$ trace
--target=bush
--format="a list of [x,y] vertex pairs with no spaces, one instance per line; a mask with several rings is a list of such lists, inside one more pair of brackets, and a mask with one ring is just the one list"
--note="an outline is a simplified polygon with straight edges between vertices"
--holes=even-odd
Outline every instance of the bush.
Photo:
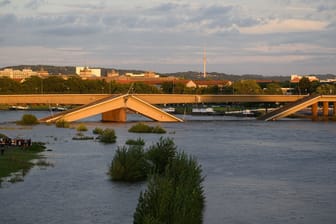
[[96,127],[93,131],[93,134],[98,134],[99,135],[103,134],[103,129],[101,128]]
[[82,132],[84,132],[88,130],[88,128],[83,124],[81,124],[77,127],[77,131]]
[[155,126],[154,128],[153,126],[152,133],[163,134],[167,132],[163,129],[163,128],[159,126]]
[[138,123],[134,125],[127,131],[137,133],[166,133],[166,132],[162,127],[158,126],[152,127],[143,123]]
[[147,175],[147,165],[143,148],[140,146],[132,146],[128,147],[124,146],[118,148],[115,155],[113,159],[109,170],[109,174],[112,180],[119,181],[123,181],[132,182],[145,180]]
[[163,173],[166,167],[171,160],[175,157],[177,148],[173,140],[169,138],[165,138],[165,139],[161,137],[159,141],[154,145],[150,146],[149,150],[147,151],[146,156],[147,159],[150,163],[152,173],[153,172],[158,172],[159,174]]
[[205,199],[202,185],[203,179],[201,175],[201,168],[196,161],[196,160],[183,153],[179,153],[169,164],[163,175],[155,174],[150,178],[146,192],[140,194],[140,195],[134,217],[133,223],[137,224],[148,223],[168,223],[195,224],[202,223],[203,218],[204,202]]
[[9,137],[4,134],[0,133],[0,138],[7,139]]
[[130,145],[136,145],[143,146],[145,145],[145,141],[141,138],[139,138],[135,140],[131,139],[128,139],[125,144]]
[[18,123],[18,124],[25,125],[35,125],[39,123],[37,118],[35,118],[37,117],[31,114],[24,114],[21,119]]
[[57,121],[56,122],[55,124],[57,128],[69,128],[70,127],[70,123],[62,119]]
[[117,138],[115,134],[115,131],[112,129],[107,128],[103,130],[102,134],[99,135],[100,142],[109,143],[114,143],[116,142],[116,138]]

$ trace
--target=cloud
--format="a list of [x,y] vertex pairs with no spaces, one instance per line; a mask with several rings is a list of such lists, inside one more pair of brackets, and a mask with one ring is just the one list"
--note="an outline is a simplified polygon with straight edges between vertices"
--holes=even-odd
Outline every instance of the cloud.
[[38,8],[46,2],[46,0],[31,0],[25,4],[25,7],[28,8],[32,9],[36,9]]
[[328,25],[328,23],[323,21],[304,20],[298,19],[291,19],[283,20],[275,19],[269,21],[264,24],[256,25],[258,26],[246,27],[239,27],[239,31],[244,34],[259,34],[280,33],[305,32],[312,31],[321,31],[325,29]]
[[3,0],[1,1],[0,2],[0,7],[2,7],[10,4],[11,3],[10,0]]

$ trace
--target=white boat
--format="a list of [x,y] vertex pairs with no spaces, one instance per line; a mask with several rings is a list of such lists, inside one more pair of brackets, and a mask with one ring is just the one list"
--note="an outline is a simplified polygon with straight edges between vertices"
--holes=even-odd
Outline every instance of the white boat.
[[15,105],[11,106],[8,108],[11,110],[27,110],[30,108],[27,106],[13,106]]
[[170,107],[166,108],[162,108],[163,111],[170,113],[174,113],[175,112],[175,108],[173,107]]
[[69,109],[65,107],[61,107],[57,106],[59,107],[51,107],[51,110],[54,111],[65,111]]

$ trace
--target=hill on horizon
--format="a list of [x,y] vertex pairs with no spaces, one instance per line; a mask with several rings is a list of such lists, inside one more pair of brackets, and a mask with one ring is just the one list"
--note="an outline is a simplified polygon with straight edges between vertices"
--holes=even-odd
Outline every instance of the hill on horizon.
[[[235,81],[243,79],[264,80],[269,80],[282,82],[290,80],[290,76],[278,76],[270,75],[250,74],[246,74],[240,75],[230,74],[215,72],[209,72],[205,79],[220,80],[226,80]],[[17,65],[15,66],[8,66],[1,68],[1,70],[8,68],[16,69],[20,70],[29,68],[34,71],[38,71],[42,69],[48,71],[50,75],[57,75],[61,74],[68,75],[75,75],[76,66],[66,66],[44,65]],[[186,72],[163,73],[156,73],[163,77],[168,76],[173,76],[182,78],[187,79],[192,79],[194,80],[203,79],[203,73],[199,72],[191,71],[184,71]],[[106,76],[109,71],[114,70],[118,71],[121,76],[127,73],[143,73],[147,71],[141,70],[127,69],[105,68],[100,67],[102,76]],[[335,79],[336,75],[332,74],[310,74],[316,76],[321,79]]]

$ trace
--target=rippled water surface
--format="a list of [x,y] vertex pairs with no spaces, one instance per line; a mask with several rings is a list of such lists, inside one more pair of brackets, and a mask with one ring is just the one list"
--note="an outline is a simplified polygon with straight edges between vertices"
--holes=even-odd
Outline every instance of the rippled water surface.
[[[221,117],[186,117],[185,123],[160,123],[168,132],[163,136],[172,137],[179,148],[196,157],[202,166],[205,178],[204,185],[206,200],[206,208],[204,216],[204,223],[253,223],[257,224],[286,223],[336,223],[336,123],[289,120],[273,122],[264,122],[251,119],[237,119]],[[55,166],[42,169],[37,167],[33,168],[24,179],[24,182],[13,184],[4,183],[0,191],[0,223],[40,224],[51,223],[132,223],[132,218],[140,191],[145,188],[145,183],[135,184],[124,184],[111,182],[106,174],[109,165],[118,145],[123,145],[127,139],[141,137],[146,140],[147,146],[157,141],[161,135],[148,134],[142,135],[126,132],[135,122],[120,124],[99,122],[99,116],[85,120],[85,124],[90,130],[85,134],[90,135],[95,127],[114,128],[117,135],[117,144],[107,145],[92,141],[73,141],[72,137],[76,135],[76,129],[60,129],[53,126],[39,125],[32,128],[21,127],[9,122],[20,119],[24,112],[16,111],[0,111],[0,132],[12,137],[22,136],[37,141],[47,142],[47,148],[53,150],[44,153],[48,159]],[[46,116],[48,112],[31,112],[40,117]],[[130,120],[139,118],[131,116]]]

